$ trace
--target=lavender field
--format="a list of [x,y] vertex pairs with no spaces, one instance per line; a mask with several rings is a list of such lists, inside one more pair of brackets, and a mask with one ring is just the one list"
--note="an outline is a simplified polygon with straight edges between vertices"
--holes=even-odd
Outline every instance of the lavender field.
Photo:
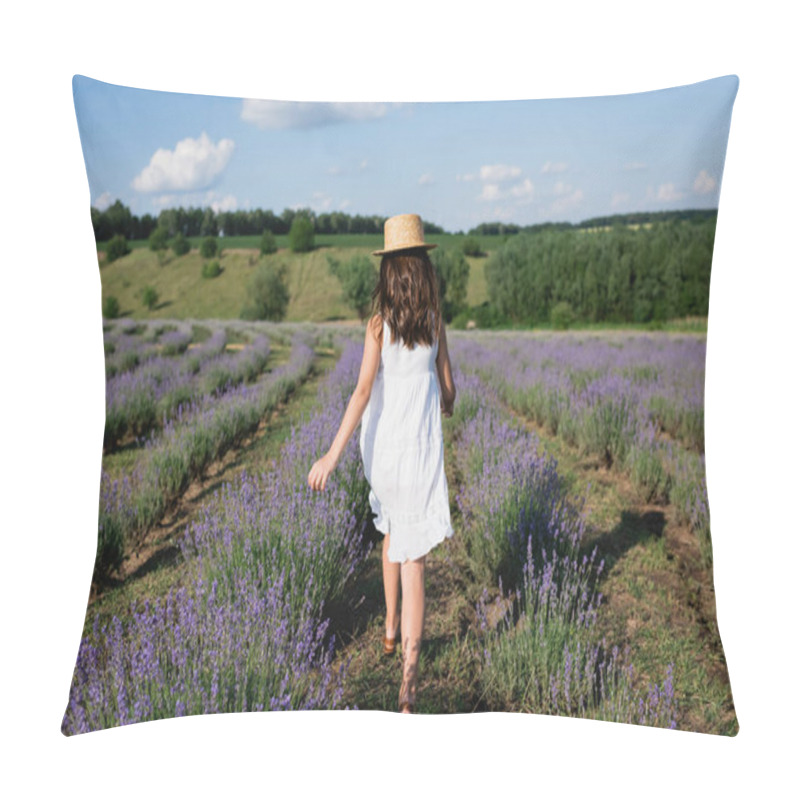
[[[379,535],[372,527],[356,432],[323,493],[307,486],[308,470],[333,439],[358,376],[365,334],[360,326],[241,323],[239,330],[208,321],[202,342],[191,324],[106,330],[108,417],[100,507],[96,591],[88,608],[62,728],[65,736],[147,720],[196,714],[287,709],[393,709],[401,665],[380,657],[383,622]],[[731,735],[738,729],[716,625],[688,601],[687,580],[699,581],[713,594],[703,439],[704,337],[659,334],[547,335],[454,331],[448,334],[458,396],[453,417],[444,422],[447,471],[455,536],[430,553],[419,701],[421,713],[515,711],[554,714]],[[152,568],[129,568],[144,550],[153,553]],[[164,519],[173,518],[168,547]]]

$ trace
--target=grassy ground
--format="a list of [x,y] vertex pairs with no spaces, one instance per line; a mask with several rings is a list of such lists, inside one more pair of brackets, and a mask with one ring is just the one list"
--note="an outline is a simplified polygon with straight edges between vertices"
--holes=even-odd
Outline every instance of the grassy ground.
[[[327,256],[346,262],[355,255],[369,253],[363,246],[348,246],[342,241],[335,246],[318,244],[310,253],[291,253],[286,247],[268,256],[259,256],[256,243],[255,249],[236,248],[223,241],[225,248],[219,260],[222,272],[217,278],[207,279],[201,277],[202,265],[212,259],[203,259],[195,249],[180,258],[169,251],[160,255],[144,247],[135,248],[130,254],[109,264],[101,261],[102,297],[115,296],[120,303],[120,315],[136,319],[172,318],[177,319],[195,318],[238,319],[247,298],[249,281],[259,263],[287,264],[290,299],[286,320],[319,322],[356,319],[356,315],[341,299],[341,284],[329,271]],[[471,266],[467,297],[469,303],[476,305],[488,299],[483,269],[486,258],[467,258]],[[146,308],[141,299],[144,286],[153,286],[158,294],[158,301],[152,310]],[[376,267],[380,259],[373,257]]]

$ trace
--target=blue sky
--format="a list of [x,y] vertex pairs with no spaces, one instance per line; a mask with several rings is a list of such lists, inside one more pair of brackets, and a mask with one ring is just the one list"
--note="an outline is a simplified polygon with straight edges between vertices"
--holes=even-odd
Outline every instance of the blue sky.
[[490,221],[530,224],[551,221],[577,222],[595,216],[628,212],[717,207],[732,105],[738,88],[738,77],[730,75],[680,87],[626,95],[542,100],[400,103],[301,103],[164,92],[124,87],[77,75],[73,79],[74,100],[93,206],[103,209],[119,198],[135,214],[157,214],[164,207],[210,206],[216,210],[301,208],[369,215],[416,213],[452,232]]

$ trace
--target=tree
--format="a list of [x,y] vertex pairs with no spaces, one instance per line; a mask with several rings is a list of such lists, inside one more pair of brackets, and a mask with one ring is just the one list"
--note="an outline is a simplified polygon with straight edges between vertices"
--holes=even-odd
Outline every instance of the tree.
[[181,256],[190,252],[191,244],[187,238],[179,231],[172,240],[171,245],[172,249],[176,256]]
[[267,255],[277,252],[277,246],[274,235],[270,229],[265,229],[263,232],[260,244],[260,255]]
[[115,296],[108,296],[103,302],[103,307],[102,311],[105,318],[114,319],[119,316],[120,310],[119,302]]
[[166,250],[168,246],[168,233],[166,228],[158,226],[151,233],[148,238],[148,241],[150,250],[156,252]]
[[149,311],[153,309],[158,301],[159,296],[154,286],[146,285],[142,291],[142,301]]
[[200,255],[204,258],[212,258],[218,254],[218,242],[216,236],[206,236],[202,241],[200,247]]
[[309,218],[305,216],[294,216],[289,233],[289,241],[290,249],[294,252],[305,252],[313,250],[314,246],[314,229],[313,224]]
[[120,234],[117,234],[112,237],[107,246],[106,250],[107,262],[110,263],[132,251],[125,237]]
[[371,295],[377,279],[377,272],[370,258],[364,254],[353,257],[345,265],[329,256],[328,260],[330,272],[340,281],[342,288],[342,299],[356,312],[362,322],[368,314],[371,306]]
[[480,241],[476,236],[468,236],[463,242],[462,247],[463,253],[467,256],[477,257],[484,255]]
[[462,251],[438,248],[430,252],[431,259],[437,274],[439,284],[440,304],[446,321],[450,322],[455,315],[465,304],[470,267]]
[[247,290],[248,301],[243,308],[240,315],[242,319],[253,320],[267,320],[280,321],[285,317],[290,297],[286,281],[287,273],[287,265],[261,264],[248,283]]
[[565,301],[561,301],[554,304],[551,310],[551,321],[554,329],[561,330],[567,329],[575,320],[573,311],[569,303]]

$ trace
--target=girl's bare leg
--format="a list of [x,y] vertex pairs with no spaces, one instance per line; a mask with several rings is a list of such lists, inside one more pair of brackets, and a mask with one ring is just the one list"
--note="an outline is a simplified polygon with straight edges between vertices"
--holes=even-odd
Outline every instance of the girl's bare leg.
[[383,541],[382,559],[384,588],[386,605],[386,637],[391,639],[396,636],[400,619],[399,609],[400,589],[400,563],[388,561],[389,534],[385,534]]
[[400,699],[416,703],[416,695],[418,664],[422,641],[425,609],[425,555],[415,560],[407,560],[401,566],[400,572],[402,588],[402,625],[403,682],[400,691]]

